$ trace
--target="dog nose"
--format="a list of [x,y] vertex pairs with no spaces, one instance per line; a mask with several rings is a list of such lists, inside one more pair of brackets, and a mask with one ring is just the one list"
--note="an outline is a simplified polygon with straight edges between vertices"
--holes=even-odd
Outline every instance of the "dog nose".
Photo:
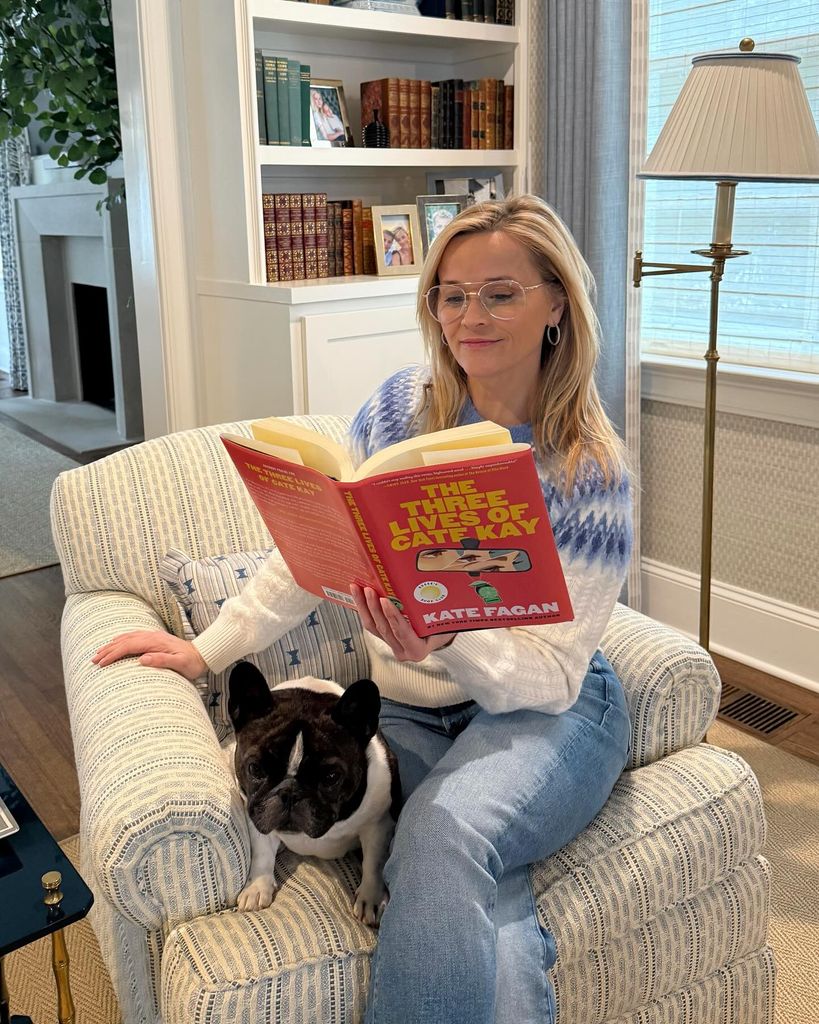
[[287,780],[278,787],[275,794],[281,802],[282,806],[285,810],[290,810],[295,802],[296,794],[296,783],[292,780]]

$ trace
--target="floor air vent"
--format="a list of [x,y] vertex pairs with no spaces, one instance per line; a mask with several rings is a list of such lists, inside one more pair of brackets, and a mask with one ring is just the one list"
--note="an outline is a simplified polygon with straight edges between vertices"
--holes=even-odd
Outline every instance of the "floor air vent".
[[733,686],[723,686],[720,704],[719,717],[730,723],[767,737],[804,716],[799,712],[753,693],[745,691]]

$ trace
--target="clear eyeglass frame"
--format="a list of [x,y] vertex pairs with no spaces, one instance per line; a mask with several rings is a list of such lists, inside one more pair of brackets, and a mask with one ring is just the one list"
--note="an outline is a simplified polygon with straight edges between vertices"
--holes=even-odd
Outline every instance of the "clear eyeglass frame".
[[[474,291],[458,285],[434,285],[424,295],[428,311],[438,323],[445,324],[451,323],[461,318],[466,312],[470,297],[476,296],[485,312],[496,320],[511,320],[520,315],[525,307],[527,293],[552,282],[542,281],[535,285],[525,286],[513,279],[486,282]],[[460,305],[447,306],[446,315],[442,318],[438,305],[441,294],[447,294],[453,299],[457,299],[460,292]],[[508,289],[508,297],[496,301],[491,298],[492,291],[497,292],[506,285]],[[505,306],[510,315],[504,315],[500,312]]]

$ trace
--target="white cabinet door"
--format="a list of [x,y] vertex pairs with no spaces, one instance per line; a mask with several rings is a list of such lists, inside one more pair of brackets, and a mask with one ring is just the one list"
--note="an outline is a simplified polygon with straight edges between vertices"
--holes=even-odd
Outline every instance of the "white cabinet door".
[[415,319],[414,304],[308,316],[302,318],[302,343],[301,360],[294,360],[294,411],[314,414],[354,414],[382,381],[402,367],[426,362],[420,334]]

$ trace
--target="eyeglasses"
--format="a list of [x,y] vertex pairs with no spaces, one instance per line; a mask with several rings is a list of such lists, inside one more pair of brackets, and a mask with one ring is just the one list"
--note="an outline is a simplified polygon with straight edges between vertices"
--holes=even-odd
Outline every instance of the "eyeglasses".
[[527,292],[541,287],[551,282],[543,281],[533,286],[525,286],[512,279],[487,282],[474,291],[469,291],[459,285],[435,285],[425,293],[427,307],[432,316],[441,324],[448,324],[462,317],[466,313],[470,296],[476,296],[484,310],[492,317],[499,320],[511,320],[521,314],[525,308]]

